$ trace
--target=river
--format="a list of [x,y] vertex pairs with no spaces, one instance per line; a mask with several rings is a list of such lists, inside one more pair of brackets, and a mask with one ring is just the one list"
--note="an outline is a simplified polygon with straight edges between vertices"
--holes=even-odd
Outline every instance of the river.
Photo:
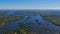
[[[25,17],[21,20],[16,21],[12,23],[7,23],[5,27],[1,29],[0,30],[0,34],[2,34],[9,29],[12,31],[16,28],[19,28],[17,24],[21,23],[22,22],[23,22],[28,25],[26,22],[31,22],[34,23],[28,26],[31,26],[33,31],[39,32],[45,34],[50,34],[48,33],[53,34],[57,34],[55,33],[60,34],[59,31],[60,33],[60,28],[59,30],[58,26],[55,25],[50,22],[43,20],[43,19],[40,15],[36,14],[35,16],[23,16]],[[35,22],[36,18],[38,21],[39,22]],[[27,18],[30,17],[29,19]],[[16,16],[16,15],[15,14],[15,16]]]

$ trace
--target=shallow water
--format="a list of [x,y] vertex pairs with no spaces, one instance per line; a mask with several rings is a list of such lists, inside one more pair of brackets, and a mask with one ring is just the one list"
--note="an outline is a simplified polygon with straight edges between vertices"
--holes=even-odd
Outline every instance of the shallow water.
[[[5,27],[1,29],[0,30],[0,34],[2,34],[9,29],[12,31],[16,28],[19,28],[18,24],[22,22],[29,26],[31,26],[33,31],[39,32],[45,34],[50,34],[48,33],[53,34],[59,33],[60,34],[59,31],[60,33],[60,29],[58,28],[59,27],[47,21],[43,20],[43,18],[39,15],[37,14],[33,16],[23,16],[25,17],[21,20],[16,21],[12,23],[7,23]],[[9,14],[8,12],[8,15],[13,14],[15,16],[20,16],[22,15],[14,14],[14,12],[10,12]],[[32,22],[32,24],[30,24],[30,25],[25,22]],[[37,18],[38,22],[35,21]],[[29,19],[29,17],[30,17],[30,18]]]

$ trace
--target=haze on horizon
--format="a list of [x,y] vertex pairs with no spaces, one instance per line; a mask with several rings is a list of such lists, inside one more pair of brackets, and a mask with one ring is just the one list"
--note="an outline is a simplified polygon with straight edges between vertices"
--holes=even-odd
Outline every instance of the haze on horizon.
[[60,9],[60,0],[0,0],[0,9]]

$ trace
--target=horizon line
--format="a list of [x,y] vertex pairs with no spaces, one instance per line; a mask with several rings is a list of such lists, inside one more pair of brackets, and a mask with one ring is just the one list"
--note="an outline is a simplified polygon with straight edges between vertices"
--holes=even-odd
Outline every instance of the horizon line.
[[28,9],[0,9],[1,10],[60,10],[60,8],[30,8]]

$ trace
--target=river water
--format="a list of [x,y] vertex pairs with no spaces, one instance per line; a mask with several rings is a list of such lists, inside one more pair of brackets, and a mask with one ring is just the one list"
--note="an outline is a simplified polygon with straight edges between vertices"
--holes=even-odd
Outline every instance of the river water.
[[[25,17],[21,20],[16,21],[12,23],[7,23],[5,27],[1,29],[0,30],[0,34],[2,34],[9,29],[12,31],[16,28],[19,28],[17,24],[21,23],[22,22],[23,22],[28,25],[26,22],[30,22],[34,23],[28,26],[31,26],[33,31],[39,32],[43,34],[60,34],[59,31],[60,33],[60,28],[59,30],[58,26],[55,25],[50,22],[43,20],[43,18],[39,15],[37,14],[33,16],[23,16]],[[35,21],[37,18],[38,22]],[[14,16],[18,16],[20,15],[16,15]],[[27,18],[30,17],[29,19]]]

